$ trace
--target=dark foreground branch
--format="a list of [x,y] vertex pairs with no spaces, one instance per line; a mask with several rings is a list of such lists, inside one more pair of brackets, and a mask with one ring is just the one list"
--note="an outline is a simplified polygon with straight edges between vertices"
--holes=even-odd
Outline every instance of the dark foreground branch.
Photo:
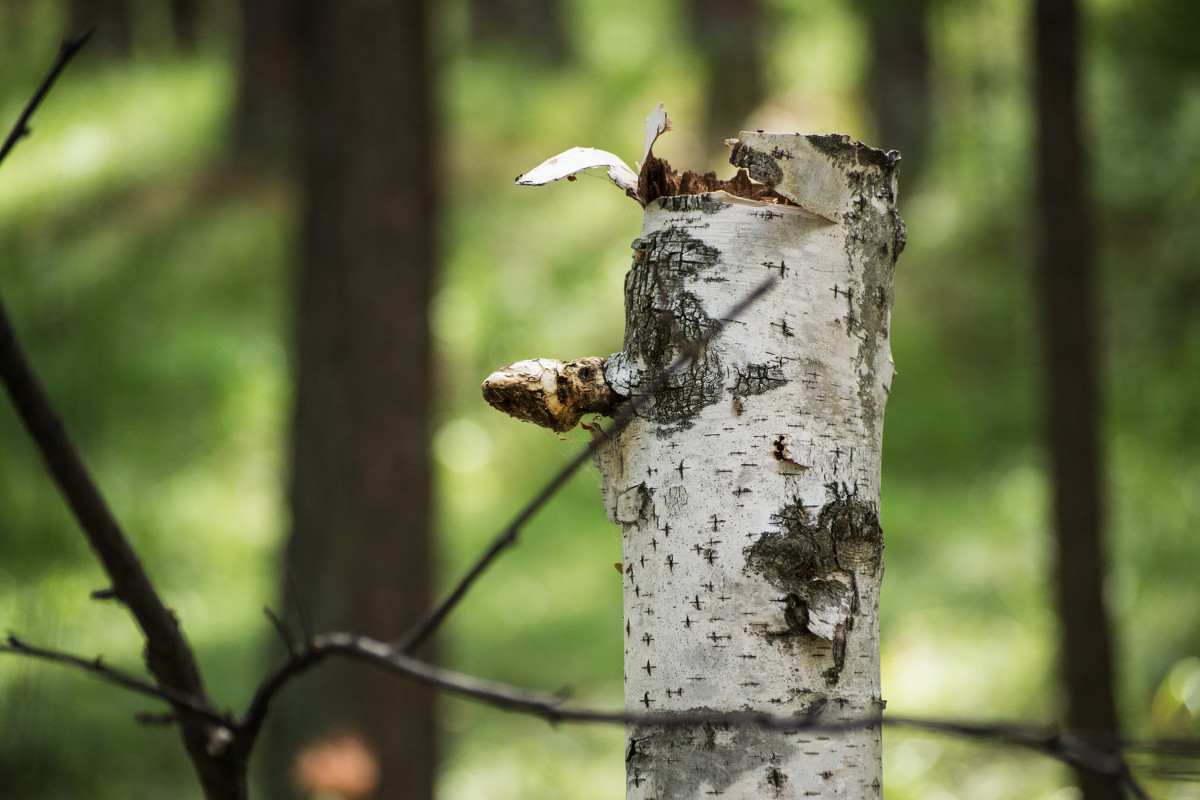
[[[49,396],[20,345],[6,311],[0,301],[0,377],[23,424],[37,446],[50,473],[111,581],[113,595],[128,607],[146,639],[145,657],[149,670],[164,688],[195,700],[195,704],[212,711],[194,656],[175,618],[153,586],[128,538],[120,527],[79,454]],[[227,766],[216,763],[209,752],[211,724],[206,717],[194,714],[191,704],[178,705],[184,740],[208,797],[240,797],[243,780],[232,778]],[[29,133],[30,118],[68,63],[86,42],[91,33],[63,44],[59,55],[0,148],[0,163],[13,149],[18,141]]]
[[662,727],[754,727],[833,736],[852,730],[881,725],[1021,748],[1122,784],[1138,800],[1150,798],[1127,768],[1123,752],[1190,762],[1200,758],[1200,741],[1113,741],[1051,727],[1004,723],[978,723],[874,714],[842,720],[826,720],[818,714],[785,716],[762,712],[646,713],[602,710],[568,705],[557,695],[484,679],[445,669],[415,658],[382,641],[354,633],[336,632],[316,636],[299,646],[264,679],[240,722],[212,712],[189,697],[103,664],[99,659],[88,659],[27,644],[10,634],[7,646],[0,645],[0,652],[27,656],[75,667],[113,685],[181,707],[187,707],[213,724],[210,747],[217,743],[246,760],[265,720],[271,700],[291,679],[333,656],[368,663],[392,673],[459,696],[505,710],[534,716],[555,724],[564,722]]
[[77,451],[43,385],[36,375],[18,342],[4,306],[0,300],[0,377],[24,426],[37,446],[50,473],[110,579],[114,595],[129,608],[146,638],[148,668],[162,683],[197,698],[206,697],[193,656],[173,614],[163,603],[124,532],[119,525]]
[[495,538],[490,545],[438,606],[393,645],[399,650],[411,654],[432,635],[496,558],[507,548],[514,544],[521,529],[557,492],[578,469],[591,459],[598,448],[611,439],[632,421],[641,407],[681,369],[697,356],[721,334],[730,321],[734,320],[775,285],[777,279],[772,277],[762,283],[731,308],[708,335],[697,341],[688,343],[677,358],[646,387],[645,391],[620,407],[609,426],[596,433],[586,447],[576,454],[518,513],[514,518]]
[[230,727],[234,723],[229,716],[216,713],[207,703],[167,686],[153,683],[108,665],[99,657],[89,659],[63,652],[33,645],[10,633],[4,645],[0,645],[0,653],[20,655],[80,669],[101,680],[140,695],[169,703],[174,706],[185,708],[219,726]]
[[[197,698],[205,697],[192,654],[171,611],[165,607],[150,581],[138,557],[83,462],[58,413],[20,345],[2,302],[0,302],[0,377],[23,424],[37,446],[50,473],[111,580],[113,593],[129,608],[147,638],[147,659],[152,673],[163,683]],[[28,121],[63,69],[89,38],[90,33],[64,44],[55,63],[20,116],[0,151],[0,162],[29,130]]]
[[1126,769],[1121,750],[1137,746],[1142,752],[1153,751],[1154,743],[1102,743],[1093,737],[1050,728],[1002,723],[974,723],[878,715],[831,721],[816,715],[783,716],[764,712],[642,713],[626,711],[609,711],[566,705],[560,696],[451,671],[422,661],[387,643],[354,633],[336,632],[313,637],[271,672],[259,687],[244,718],[236,726],[238,738],[251,747],[258,734],[273,696],[293,678],[332,656],[361,661],[446,692],[506,710],[527,714],[550,722],[599,723],[662,727],[743,726],[831,735],[881,724],[984,742],[993,742],[1026,749],[1124,784],[1137,799],[1149,797]]
[[1,164],[18,141],[30,133],[28,122],[67,65],[82,48],[96,31],[93,26],[76,38],[67,40],[62,43],[58,57],[30,100],[26,105],[18,119],[0,147],[0,162]]

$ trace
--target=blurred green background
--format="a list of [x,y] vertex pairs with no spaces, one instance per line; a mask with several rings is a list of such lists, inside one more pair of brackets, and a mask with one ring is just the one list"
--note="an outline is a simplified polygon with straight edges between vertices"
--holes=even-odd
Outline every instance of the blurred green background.
[[[271,632],[260,609],[277,603],[276,568],[287,523],[282,485],[290,395],[290,280],[297,250],[297,186],[279,173],[242,170],[225,157],[237,82],[236,4],[213,1],[195,50],[175,48],[163,13],[143,2],[134,57],[115,61],[84,52],[34,119],[34,132],[0,168],[0,292],[72,432],[195,646],[217,701],[242,709],[267,662]],[[910,241],[897,269],[891,345],[899,371],[887,412],[882,513],[887,544],[882,616],[884,698],[898,715],[1052,721],[1057,713],[1047,488],[1039,424],[1040,359],[1031,286],[1032,141],[1029,7],[1005,0],[929,4],[931,118],[922,162],[903,162],[900,203]],[[697,134],[708,111],[707,65],[676,0],[562,0],[567,56],[551,61],[516,42],[480,44],[471,36],[467,0],[435,5],[441,123],[441,266],[431,319],[439,364],[434,442],[441,578],[451,581],[509,517],[584,441],[579,431],[560,437],[491,412],[477,391],[488,371],[522,357],[605,355],[621,348],[622,284],[641,211],[600,177],[535,189],[514,187],[512,177],[571,145],[596,146],[636,160],[644,115],[661,100],[677,124],[656,150],[677,166],[715,168],[718,149]],[[1085,95],[1101,273],[1108,509],[1120,709],[1131,736],[1200,735],[1200,47],[1200,12],[1190,0],[1088,0],[1085,7]],[[456,613],[441,642],[448,666],[613,707],[621,703],[620,531],[604,519],[597,475],[590,467],[547,507]],[[199,795],[175,734],[131,721],[151,704],[70,671],[11,657],[0,659],[0,796],[188,799]],[[7,403],[0,403],[0,625],[37,642],[140,669],[137,632],[119,608],[87,598],[106,583]],[[446,699],[440,797],[496,800],[621,797],[625,783],[621,730],[550,725]],[[746,127],[844,133],[885,148],[867,98],[871,42],[858,5],[764,2],[763,96]],[[889,731],[884,737],[887,798],[1073,798],[1067,770],[1020,751]],[[0,3],[0,123],[6,131],[53,57],[66,23],[56,3]],[[1150,783],[1158,798],[1200,797],[1198,783]]]

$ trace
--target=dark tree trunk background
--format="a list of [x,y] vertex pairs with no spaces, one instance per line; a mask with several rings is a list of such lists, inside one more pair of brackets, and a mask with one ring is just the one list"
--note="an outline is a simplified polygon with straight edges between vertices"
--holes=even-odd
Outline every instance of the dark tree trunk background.
[[96,32],[90,45],[91,51],[110,57],[124,57],[131,53],[133,41],[133,27],[127,0],[68,0],[68,8],[66,37],[74,36],[91,27],[96,25]]
[[16,42],[18,36],[23,35],[29,14],[31,0],[8,0],[0,5],[0,18],[3,22],[4,29],[0,34],[6,41]]
[[185,50],[194,50],[198,42],[200,16],[199,9],[199,0],[170,0],[170,15],[172,28],[177,44]]
[[242,24],[242,42],[238,94],[232,132],[232,149],[240,158],[289,164],[299,151],[301,104],[299,65],[302,18],[305,3],[297,0],[241,0]]
[[524,56],[535,55],[551,63],[561,63],[568,60],[570,45],[565,26],[563,0],[469,0],[470,37],[474,43],[486,45],[497,43],[518,47]]
[[883,148],[899,150],[902,154],[901,172],[905,184],[910,191],[925,161],[932,122],[930,87],[930,63],[927,21],[930,0],[858,0],[868,36],[870,60],[866,83],[868,101],[877,126],[877,144]]
[[[1060,666],[1066,697],[1066,725],[1108,740],[1118,731],[1109,625],[1103,594],[1105,576],[1102,454],[1099,440],[1100,406],[1092,217],[1083,144],[1079,90],[1079,15],[1075,0],[1038,0],[1035,13],[1036,105],[1038,124],[1038,207],[1040,226],[1037,261],[1044,346],[1045,379],[1048,392],[1047,432],[1052,466],[1056,547],[1056,589],[1061,631]],[[1084,770],[1076,773],[1085,800],[1106,800],[1124,796],[1118,784]]]
[[[307,204],[302,262],[298,279],[296,388],[291,481],[292,533],[285,560],[289,580],[295,590],[288,605],[290,624],[299,629],[306,609],[315,630],[349,629],[386,639],[398,637],[430,603],[430,479],[427,461],[431,365],[427,315],[434,265],[433,105],[423,0],[308,0],[302,4],[301,93],[305,103],[303,150]],[[272,720],[271,795],[286,796],[287,773],[300,746],[348,732],[362,737],[383,768],[376,798],[423,800],[432,796],[436,753],[433,695],[426,689],[358,664],[330,663],[283,694]]]
[[690,0],[687,6],[687,19],[696,48],[707,70],[706,83],[706,112],[699,134],[706,156],[715,163],[727,163],[728,152],[723,143],[726,138],[734,137],[742,130],[747,119],[763,100],[766,92],[764,60],[766,24],[764,10],[759,0]]

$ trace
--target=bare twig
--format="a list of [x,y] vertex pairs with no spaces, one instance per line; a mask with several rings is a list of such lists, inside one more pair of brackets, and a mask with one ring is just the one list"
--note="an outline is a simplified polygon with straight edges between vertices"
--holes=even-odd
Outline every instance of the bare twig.
[[[0,301],[0,377],[23,424],[40,451],[45,464],[111,581],[113,594],[130,610],[145,638],[146,665],[164,690],[191,700],[176,704],[186,747],[208,797],[244,795],[227,765],[217,763],[211,751],[212,709],[193,654],[173,612],[167,608],[148,577],[135,550],[114,517],[68,434],[58,413],[20,345],[3,305]],[[29,131],[29,120],[70,60],[86,42],[90,33],[64,43],[54,64],[26,106],[0,148],[0,163]],[[199,715],[194,707],[206,709]]]
[[1136,759],[1138,763],[1145,765],[1141,768],[1153,777],[1171,781],[1200,781],[1200,739],[1165,739],[1151,742],[1129,741],[1122,743],[1121,747],[1130,759]]
[[640,408],[682,368],[704,350],[707,345],[719,336],[729,322],[737,317],[775,285],[778,280],[773,277],[765,281],[732,307],[707,336],[685,346],[679,356],[638,395],[622,406],[609,426],[591,439],[587,446],[566,463],[497,536],[441,603],[394,644],[402,652],[411,653],[432,635],[499,554],[514,543],[520,530],[583,464],[590,460],[597,449],[612,438],[632,421]]
[[26,429],[38,447],[51,475],[112,582],[112,593],[129,608],[147,639],[147,662],[152,673],[165,684],[197,698],[206,697],[191,651],[172,612],[164,605],[128,539],[116,520],[77,451],[43,385],[34,372],[18,342],[4,306],[0,300],[0,377]]
[[607,711],[569,706],[557,695],[484,679],[439,667],[409,655],[397,646],[359,634],[347,632],[333,632],[320,635],[308,641],[297,654],[280,663],[263,682],[238,727],[243,732],[252,732],[260,725],[272,696],[288,681],[330,656],[338,656],[366,662],[441,690],[507,710],[521,712],[553,722],[610,723],[683,726],[707,724],[751,725],[798,730],[840,731],[852,726],[877,723],[877,718],[828,725],[808,718],[786,717],[765,713],[745,712],[690,714],[642,714],[624,711]]
[[229,726],[232,722],[227,715],[218,714],[205,702],[164,685],[156,685],[136,676],[109,666],[99,657],[88,659],[60,651],[32,645],[9,632],[6,645],[0,645],[0,652],[31,657],[37,659],[79,668],[97,678],[135,693],[166,702],[178,707],[183,707],[219,725]]
[[994,723],[986,724],[899,717],[885,717],[882,722],[894,727],[903,727],[976,740],[993,741],[1030,750],[1055,759],[1069,766],[1108,778],[1125,786],[1139,800],[1149,800],[1149,796],[1132,775],[1121,754],[1130,744],[1115,742],[1103,743],[1098,737],[1060,729],[1007,723]]
[[264,606],[263,612],[277,632],[284,644],[289,654],[293,656],[298,652],[296,644],[291,632],[281,618],[277,615],[268,607]]
[[[760,712],[645,713],[601,710],[569,706],[557,695],[487,680],[435,666],[411,656],[386,643],[354,633],[336,632],[313,637],[273,670],[261,684],[245,716],[238,722],[210,710],[191,698],[106,665],[98,658],[88,659],[31,645],[10,634],[0,653],[13,653],[79,668],[100,679],[142,695],[186,708],[233,732],[233,742],[248,755],[261,728],[272,696],[290,680],[329,657],[336,656],[362,661],[441,690],[507,710],[539,717],[551,723],[566,722],[633,725],[651,727],[745,726],[833,735],[866,726],[884,725],[980,741],[992,741],[1026,749],[1122,782],[1138,798],[1149,798],[1125,768],[1119,753],[1124,750],[1143,753],[1181,753],[1194,758],[1200,750],[1200,741],[1098,743],[1095,738],[1051,728],[1005,723],[974,723],[893,716],[870,715],[832,722],[815,715],[786,716]],[[138,720],[148,723],[170,722],[165,716],[147,716]]]
[[429,664],[387,643],[354,633],[336,632],[313,637],[296,654],[278,665],[260,686],[246,714],[237,727],[238,735],[253,744],[274,694],[291,679],[329,657],[337,656],[370,663],[380,668],[454,694],[503,709],[539,717],[550,722],[603,723],[656,727],[745,726],[833,735],[866,726],[886,725],[981,741],[991,741],[1027,749],[1123,783],[1138,799],[1148,797],[1125,768],[1119,752],[1133,744],[1100,745],[1093,737],[1064,733],[1060,729],[1004,723],[974,723],[893,716],[871,715],[836,721],[825,720],[816,715],[785,716],[762,712],[641,713],[626,711],[608,711],[565,705],[560,696],[470,676]]
[[[133,549],[84,464],[50,398],[20,346],[4,306],[0,302],[0,377],[25,427],[37,445],[50,472],[113,583],[110,591],[129,607],[146,636],[151,670],[160,680],[192,696],[204,699],[205,695],[189,648],[172,613],[163,605]],[[78,38],[64,43],[56,61],[21,114],[0,151],[0,162],[12,149],[18,140],[29,132],[28,121],[65,67],[91,35],[91,31]]]
[[778,716],[766,713],[744,712],[689,714],[643,714],[625,711],[608,711],[567,706],[560,696],[475,677],[436,666],[407,654],[399,647],[357,633],[333,632],[313,637],[295,654],[277,665],[261,684],[237,728],[239,735],[252,742],[259,732],[272,699],[287,682],[329,657],[337,656],[365,662],[436,688],[497,707],[542,718],[550,722],[609,723],[684,726],[707,724],[749,725],[797,730],[815,730],[835,732],[866,724],[877,724],[878,718],[835,723],[821,723],[810,718]]
[[18,141],[30,133],[29,120],[52,87],[63,70],[96,31],[94,26],[77,37],[67,40],[62,43],[58,57],[26,106],[0,148],[0,162],[1,164]]
[[302,634],[305,639],[311,639],[315,635],[312,623],[312,618],[294,570],[289,566],[286,571],[286,583],[287,593],[294,603]]

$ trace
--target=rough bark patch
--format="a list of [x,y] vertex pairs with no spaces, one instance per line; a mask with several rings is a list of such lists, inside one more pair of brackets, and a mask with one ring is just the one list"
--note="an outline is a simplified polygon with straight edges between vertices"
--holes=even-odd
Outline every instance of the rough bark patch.
[[891,153],[850,141],[844,134],[812,134],[805,137],[816,149],[830,157],[832,162],[845,172],[850,173],[855,166],[870,165],[886,170],[893,169],[899,156],[892,157]]
[[743,368],[737,369],[737,380],[733,388],[727,391],[737,396],[757,395],[785,386],[788,382],[783,376],[782,370],[778,362],[770,362],[763,364],[748,364]]
[[[744,550],[746,574],[757,574],[784,593],[786,600],[786,617],[791,633],[811,633],[832,642],[834,664],[826,678],[833,685],[840,674],[846,632],[858,603],[855,574],[872,575],[880,568],[884,543],[875,505],[861,500],[846,487],[831,483],[827,488],[834,496],[813,518],[798,497],[773,515],[773,520],[783,531],[766,533]],[[776,638],[789,632],[764,631],[765,636]]]
[[[895,205],[894,186],[889,173],[874,169],[848,171],[849,178],[858,198],[842,219],[852,232],[845,238],[847,259],[861,273],[862,287],[857,297],[847,294],[847,335],[860,334],[858,362],[864,374],[859,383],[858,393],[863,408],[862,421],[869,431],[877,432],[882,423],[882,412],[875,400],[875,384],[881,380],[875,369],[879,349],[886,346],[889,316],[893,297],[893,274],[896,261],[906,242],[906,230]],[[883,207],[866,199],[872,197],[884,200]]]
[[[710,337],[718,324],[707,315],[695,294],[683,290],[683,281],[716,263],[720,253],[677,226],[650,233],[634,242],[635,256],[633,265],[626,279],[626,300],[627,318],[625,352],[642,361],[642,371],[632,388],[636,394],[638,380],[649,381],[666,369],[683,346]],[[664,424],[690,424],[689,420],[707,406],[720,400],[723,378],[718,358],[706,351],[673,377],[639,412],[640,416]],[[683,213],[697,209],[705,198],[690,197],[672,198],[672,209]]]
[[746,145],[739,141],[734,147],[730,160],[736,165],[748,169],[759,180],[772,187],[780,183],[783,177],[783,172],[778,163],[778,158],[782,155],[782,151],[777,151],[769,154],[755,149]]

